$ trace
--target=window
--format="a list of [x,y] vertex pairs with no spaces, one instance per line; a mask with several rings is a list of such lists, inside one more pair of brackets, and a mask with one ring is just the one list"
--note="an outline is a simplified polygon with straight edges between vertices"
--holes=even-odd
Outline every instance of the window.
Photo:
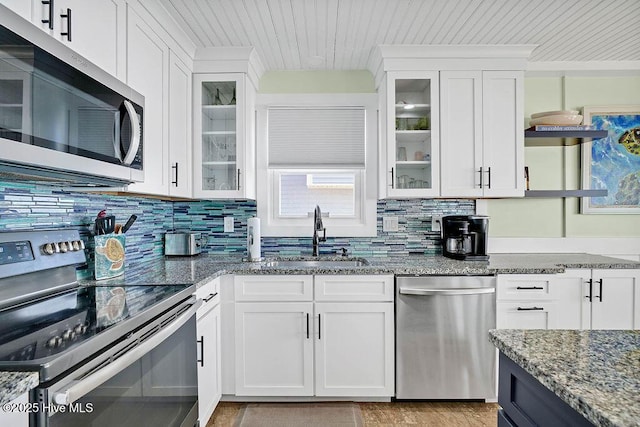
[[[258,215],[262,220],[262,234],[266,236],[311,236],[313,212],[316,205],[320,206],[328,236],[376,236],[376,123],[375,96],[357,94],[353,98],[360,98],[332,105],[328,97],[321,95],[311,95],[301,98],[294,95],[268,96],[280,99],[258,108]],[[303,105],[296,105],[296,100],[304,100]]]

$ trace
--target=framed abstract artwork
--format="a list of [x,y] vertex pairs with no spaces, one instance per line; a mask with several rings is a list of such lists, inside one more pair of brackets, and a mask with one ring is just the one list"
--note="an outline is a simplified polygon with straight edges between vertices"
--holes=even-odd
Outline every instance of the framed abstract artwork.
[[615,214],[640,214],[640,105],[608,106],[583,107],[584,125],[591,125],[594,129],[607,130],[608,134],[605,138],[595,139],[582,145],[582,189],[606,189],[609,193],[604,197],[583,197],[581,203],[581,213],[590,214],[596,213]]

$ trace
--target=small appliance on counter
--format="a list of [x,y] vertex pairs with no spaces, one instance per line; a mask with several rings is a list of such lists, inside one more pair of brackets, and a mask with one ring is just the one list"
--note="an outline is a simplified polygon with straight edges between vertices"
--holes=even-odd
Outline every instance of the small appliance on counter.
[[170,256],[193,256],[201,253],[202,243],[203,239],[201,233],[183,232],[177,232],[173,233],[165,233],[165,255]]
[[487,252],[488,228],[489,216],[473,215],[452,215],[442,217],[442,225],[443,255],[450,258],[461,260],[467,260],[480,261],[489,259]]

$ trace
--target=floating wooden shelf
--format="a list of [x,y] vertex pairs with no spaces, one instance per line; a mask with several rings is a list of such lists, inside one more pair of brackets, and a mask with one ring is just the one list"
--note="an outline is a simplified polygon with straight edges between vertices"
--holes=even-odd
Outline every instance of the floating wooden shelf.
[[525,138],[527,139],[540,138],[540,140],[529,140],[525,142],[525,146],[569,146],[583,143],[585,138],[588,139],[597,139],[606,137],[608,133],[606,130],[594,130],[572,131],[545,131],[525,130]]
[[608,190],[526,190],[525,193],[525,197],[549,198],[566,197],[604,197],[608,195]]

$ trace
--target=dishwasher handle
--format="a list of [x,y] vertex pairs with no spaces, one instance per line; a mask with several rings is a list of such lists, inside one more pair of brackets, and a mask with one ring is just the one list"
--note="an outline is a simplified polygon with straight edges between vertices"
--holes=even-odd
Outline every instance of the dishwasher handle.
[[433,288],[420,288],[402,287],[399,288],[399,293],[402,295],[436,296],[444,296],[465,295],[488,294],[495,293],[495,287],[469,288],[447,288],[443,289]]

